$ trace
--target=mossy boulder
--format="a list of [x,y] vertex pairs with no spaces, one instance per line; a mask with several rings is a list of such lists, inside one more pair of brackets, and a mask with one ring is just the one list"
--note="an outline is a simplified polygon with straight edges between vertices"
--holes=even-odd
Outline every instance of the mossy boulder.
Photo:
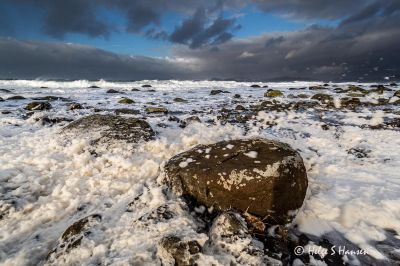
[[320,102],[324,103],[328,103],[333,101],[333,97],[331,95],[319,93],[314,95],[311,98],[311,99],[320,101]]
[[43,110],[47,110],[51,109],[52,106],[51,105],[49,102],[31,102],[26,105],[25,109],[31,111]]
[[93,144],[100,142],[108,142],[117,140],[121,141],[125,141],[129,143],[136,143],[142,140],[147,141],[151,139],[155,136],[155,133],[147,122],[141,119],[111,115],[106,115],[94,114],[79,119],[64,127],[62,132],[70,134],[71,133],[78,134],[90,139]]
[[153,113],[168,113],[168,109],[164,107],[148,107],[145,109],[146,113],[152,114]]
[[285,224],[291,220],[293,212],[302,206],[308,184],[306,171],[301,156],[287,144],[276,141],[258,138],[258,139],[224,141],[209,145],[199,145],[190,150],[177,155],[170,159],[165,166],[167,183],[176,194],[193,199],[198,203],[222,211],[232,208],[260,217],[273,224]]
[[283,95],[284,94],[280,91],[276,90],[271,90],[267,91],[264,95],[264,97],[271,97],[269,98],[278,97],[282,97]]
[[124,97],[122,98],[118,101],[118,103],[123,104],[133,104],[134,102],[133,100],[129,98]]

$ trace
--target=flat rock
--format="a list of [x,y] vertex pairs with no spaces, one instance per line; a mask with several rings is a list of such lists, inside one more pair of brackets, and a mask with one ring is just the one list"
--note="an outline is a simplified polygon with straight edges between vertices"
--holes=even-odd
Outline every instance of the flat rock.
[[96,114],[84,117],[73,122],[63,128],[63,132],[66,133],[72,132],[85,135],[92,139],[95,142],[103,141],[122,140],[131,143],[136,143],[142,140],[147,141],[153,138],[155,134],[149,124],[145,121],[140,119],[113,115],[105,115]]
[[272,140],[257,138],[256,139],[224,141],[209,145],[199,145],[170,159],[165,166],[167,183],[175,193],[194,200],[199,204],[222,211],[234,208],[263,219],[273,224],[284,224],[291,221],[293,212],[302,206],[308,184],[306,171],[301,156],[287,144]]

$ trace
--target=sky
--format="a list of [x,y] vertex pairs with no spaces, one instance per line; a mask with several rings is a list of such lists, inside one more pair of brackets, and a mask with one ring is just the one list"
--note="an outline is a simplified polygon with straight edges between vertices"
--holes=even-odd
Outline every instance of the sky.
[[400,68],[400,0],[394,0],[244,0],[67,0],[1,0],[0,5],[0,78],[55,79],[99,79],[122,80],[155,79],[222,79],[272,81],[278,80],[368,81],[398,80]]

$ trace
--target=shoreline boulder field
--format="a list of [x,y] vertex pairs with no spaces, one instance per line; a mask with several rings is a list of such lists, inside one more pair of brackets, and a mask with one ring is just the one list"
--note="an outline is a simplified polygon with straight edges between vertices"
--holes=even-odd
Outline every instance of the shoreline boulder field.
[[20,81],[0,81],[0,264],[11,265],[235,265],[397,265],[400,261],[400,203],[398,199],[400,185],[398,181],[400,136],[399,87],[395,84],[298,82],[276,83],[256,83],[221,81],[196,81],[96,82]]

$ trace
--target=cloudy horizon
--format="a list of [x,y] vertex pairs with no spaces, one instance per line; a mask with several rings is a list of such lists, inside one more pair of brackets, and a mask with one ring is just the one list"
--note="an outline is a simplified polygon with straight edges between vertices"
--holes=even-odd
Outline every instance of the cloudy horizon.
[[237,0],[233,1],[135,1],[122,0],[116,1],[104,0],[88,1],[76,0],[65,2],[19,0],[15,1],[5,0],[0,5],[0,78],[35,79],[98,79],[121,80],[158,79],[220,79],[268,81],[279,80],[368,81],[398,80],[400,65],[399,45],[400,41],[400,2],[395,0],[337,1],[330,3],[321,0],[303,1],[290,0],[278,1]]

